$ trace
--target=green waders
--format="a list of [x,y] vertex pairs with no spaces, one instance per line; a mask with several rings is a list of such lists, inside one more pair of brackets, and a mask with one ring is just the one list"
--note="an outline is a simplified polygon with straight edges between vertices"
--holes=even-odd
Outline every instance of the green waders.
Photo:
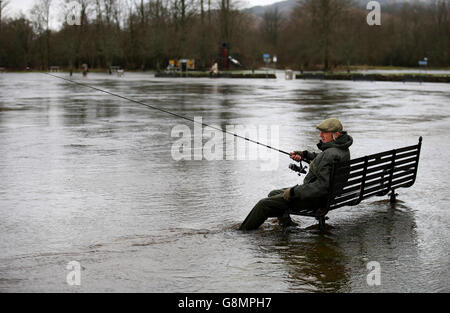
[[323,204],[323,199],[310,199],[306,200],[294,199],[288,201],[283,198],[283,196],[285,189],[272,190],[267,197],[260,200],[253,208],[239,228],[241,230],[252,230],[256,229],[263,224],[266,219],[270,217],[278,217],[281,223],[289,223],[290,219],[288,215],[285,215],[288,209],[302,209],[306,208],[314,210]]

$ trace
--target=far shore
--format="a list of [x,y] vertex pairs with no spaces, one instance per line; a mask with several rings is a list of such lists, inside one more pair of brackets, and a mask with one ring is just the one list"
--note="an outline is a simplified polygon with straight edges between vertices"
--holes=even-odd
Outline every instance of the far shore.
[[[383,71],[416,71],[422,74],[427,71],[450,71],[450,67],[410,67],[388,66],[355,65],[347,67],[345,66],[338,66],[329,71],[324,72],[323,70],[306,69],[302,70],[294,67],[280,67],[276,68],[272,67],[255,69],[254,72],[279,71],[283,71],[289,69],[295,72],[320,73],[332,74],[339,73],[348,73],[364,71],[374,71],[378,70]],[[52,72],[39,69],[9,69],[0,66],[0,73],[39,73]],[[157,70],[153,69],[145,70],[136,70],[138,69],[131,70],[124,68],[124,72],[137,73],[153,73],[164,72],[164,70]],[[97,73],[109,73],[109,69],[105,68],[95,68],[87,70],[88,72]],[[220,71],[222,72],[243,73],[243,72],[247,73],[252,72],[252,69],[247,69],[243,70],[239,69],[232,69],[234,70]],[[70,73],[70,69],[66,67],[62,67],[57,71],[53,71],[55,72]],[[78,69],[74,69],[72,73],[82,73],[82,68]],[[193,71],[188,71],[193,73],[200,72],[206,72],[201,70],[197,70]],[[115,74],[114,70],[111,74]]]
[[[407,82],[450,83],[450,68],[417,68],[395,67],[353,66],[348,70],[341,67],[333,71],[324,72],[322,71],[304,71],[292,70],[292,78],[308,80],[312,79],[319,80],[339,80],[362,81],[382,81]],[[287,71],[283,69],[265,68],[260,68],[256,70],[239,70],[219,71],[219,75],[211,76],[208,71],[189,71],[185,72],[175,71],[157,71],[151,70],[147,71],[137,70],[125,70],[119,76],[126,75],[128,73],[135,73],[154,74],[156,78],[205,78],[209,77],[216,78],[266,78],[277,79],[277,74],[280,79],[280,73]],[[60,73],[69,74],[70,70],[64,68],[57,71],[52,71],[48,72],[39,70],[16,70],[12,71],[0,69],[0,75],[8,73],[51,73],[56,74]],[[89,69],[87,73],[94,73],[115,76],[119,75],[116,71],[109,72],[107,69]],[[81,75],[83,70],[74,70],[72,73],[76,75]]]

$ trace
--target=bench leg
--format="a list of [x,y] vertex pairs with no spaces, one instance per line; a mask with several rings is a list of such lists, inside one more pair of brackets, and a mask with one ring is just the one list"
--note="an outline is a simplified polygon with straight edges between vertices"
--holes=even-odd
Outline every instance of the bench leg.
[[396,196],[399,195],[395,193],[395,189],[393,189],[390,194],[390,203],[395,203],[396,201]]
[[319,218],[318,216],[319,226],[319,230],[322,232],[326,231],[325,230],[326,225],[325,224],[325,216],[320,216]]

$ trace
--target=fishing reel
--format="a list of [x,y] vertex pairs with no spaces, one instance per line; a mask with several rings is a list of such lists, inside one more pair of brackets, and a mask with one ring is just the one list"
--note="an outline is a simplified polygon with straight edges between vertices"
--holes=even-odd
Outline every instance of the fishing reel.
[[289,170],[290,169],[295,172],[297,172],[300,177],[301,175],[302,174],[306,174],[307,172],[306,173],[307,166],[305,165],[304,167],[302,161],[299,161],[299,165],[293,164],[292,162],[289,166]]

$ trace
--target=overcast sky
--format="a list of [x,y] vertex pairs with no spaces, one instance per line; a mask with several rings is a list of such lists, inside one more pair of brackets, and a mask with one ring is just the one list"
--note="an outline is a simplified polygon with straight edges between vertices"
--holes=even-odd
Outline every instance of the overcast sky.
[[[21,11],[26,14],[27,14],[29,10],[33,5],[36,0],[9,0],[8,10],[5,15],[9,16],[13,16]],[[243,4],[247,3],[246,7],[254,6],[259,5],[265,5],[281,1],[283,0],[240,0]],[[52,7],[57,8],[59,4],[64,2],[64,0],[53,0],[53,4]]]
[[[20,14],[18,13],[23,13],[27,16],[29,16],[29,12],[33,5],[37,0],[9,0],[9,3],[5,10],[3,15],[7,17],[14,17]],[[51,29],[58,29],[62,22],[63,17],[57,13],[61,8],[65,0],[52,0],[52,4],[50,14],[51,14],[50,25]],[[249,7],[259,5],[265,5],[275,3],[283,0],[240,0],[242,7]]]

